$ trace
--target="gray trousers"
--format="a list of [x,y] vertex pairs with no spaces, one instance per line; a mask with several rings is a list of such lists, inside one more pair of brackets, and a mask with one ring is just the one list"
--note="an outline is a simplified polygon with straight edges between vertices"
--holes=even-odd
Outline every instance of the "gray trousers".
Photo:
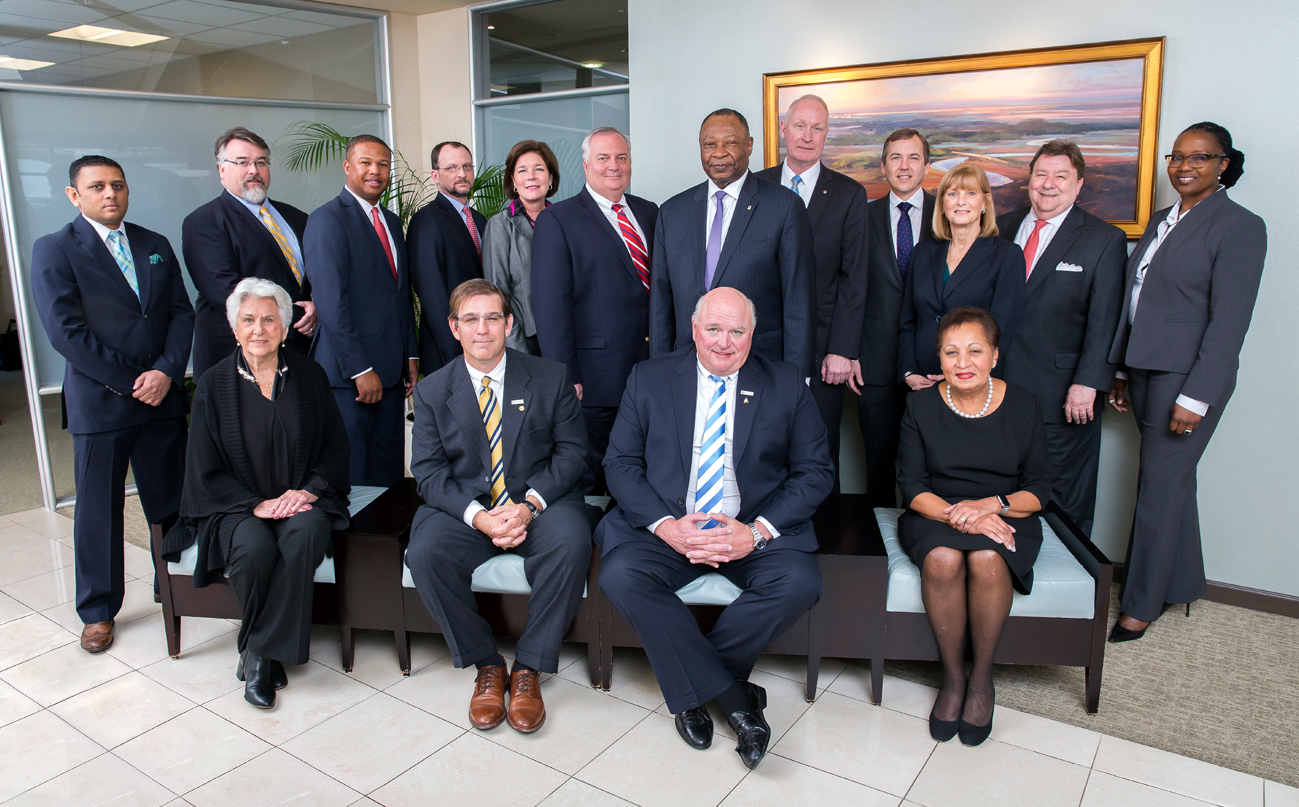
[[[516,661],[540,672],[557,673],[560,646],[581,602],[592,551],[590,509],[579,497],[566,497],[551,503],[529,527],[524,542],[511,550],[524,558],[526,576],[531,588],[527,626],[517,643]],[[441,627],[457,668],[467,667],[495,656],[497,649],[490,625],[479,614],[470,582],[477,566],[504,552],[484,534],[468,526],[459,518],[429,507],[429,513],[413,529],[405,559],[420,596]]]
[[1198,518],[1196,468],[1235,386],[1235,378],[1219,400],[1212,403],[1207,414],[1189,436],[1169,431],[1172,407],[1187,377],[1181,373],[1129,370],[1129,392],[1141,436],[1139,481],[1133,525],[1128,548],[1126,576],[1121,593],[1122,611],[1140,621],[1152,621],[1158,618],[1164,603],[1188,603],[1203,597],[1207,592]]

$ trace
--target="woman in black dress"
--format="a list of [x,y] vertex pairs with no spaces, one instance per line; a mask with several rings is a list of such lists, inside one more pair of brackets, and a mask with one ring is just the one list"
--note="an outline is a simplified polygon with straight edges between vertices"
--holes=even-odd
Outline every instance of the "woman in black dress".
[[271,281],[249,277],[238,284],[227,302],[227,315],[239,346],[234,353],[208,370],[199,381],[192,408],[180,520],[167,537],[162,551],[169,560],[177,560],[182,550],[197,542],[194,586],[203,588],[226,570],[243,612],[238,641],[240,656],[236,676],[246,682],[245,699],[255,707],[272,708],[277,691],[288,684],[284,664],[304,664],[308,660],[314,572],[329,549],[332,530],[347,527],[350,446],[327,376],[314,360],[282,349],[293,305],[286,291]]
[[[986,310],[962,306],[947,313],[938,325],[937,346],[944,380],[909,397],[901,429],[898,484],[908,508],[899,521],[899,543],[922,572],[922,598],[937,641],[945,676],[929,721],[933,738],[944,742],[959,732],[962,743],[978,746],[990,734],[995,698],[991,667],[1012,602],[1013,589],[1028,595],[1032,586],[1032,570],[1043,539],[1037,514],[1050,498],[1052,472],[1041,411],[1034,394],[991,377],[1002,333],[995,319]],[[968,682],[965,676],[963,645],[968,624],[974,659]]]

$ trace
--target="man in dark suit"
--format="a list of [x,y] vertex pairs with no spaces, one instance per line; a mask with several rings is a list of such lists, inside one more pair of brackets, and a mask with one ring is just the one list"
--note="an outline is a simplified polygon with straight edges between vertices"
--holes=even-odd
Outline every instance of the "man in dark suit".
[[475,175],[472,155],[466,146],[454,141],[445,141],[431,150],[432,175],[439,194],[410,219],[407,235],[412,285],[421,305],[421,321],[419,325],[419,353],[424,373],[430,374],[461,353],[462,347],[449,333],[446,327],[451,292],[466,280],[483,277],[481,239],[487,223],[484,216],[468,206]]
[[792,102],[780,126],[786,149],[786,159],[779,165],[754,174],[795,191],[805,203],[812,231],[815,260],[815,349],[811,389],[827,428],[831,456],[838,470],[840,426],[845,394],[842,386],[849,378],[861,344],[862,308],[866,301],[867,267],[870,243],[866,192],[858,182],[820,163],[828,130],[829,109],[820,97],[808,94]]
[[809,381],[813,373],[815,318],[813,309],[814,255],[807,211],[796,194],[767,182],[749,182],[748,166],[753,144],[746,119],[736,110],[720,109],[705,117],[699,136],[701,160],[709,180],[670,199],[661,207],[655,233],[650,304],[650,356],[662,356],[691,344],[691,314],[698,299],[713,287],[728,286],[742,291],[756,306],[759,332],[752,337],[754,350],[772,360],[793,363]]
[[242,126],[225,132],[215,143],[215,155],[223,193],[186,216],[182,226],[182,251],[187,270],[198,293],[193,355],[193,374],[196,382],[206,370],[233,352],[236,344],[226,316],[226,300],[240,280],[251,277],[271,280],[291,294],[296,310],[286,347],[306,356],[317,320],[303,266],[302,242],[308,215],[294,206],[267,198],[270,181],[270,148],[262,138]]
[[610,126],[591,131],[582,144],[586,186],[571,198],[547,208],[537,219],[532,248],[532,290],[533,312],[542,356],[565,363],[582,404],[591,450],[588,460],[590,491],[599,494],[605,490],[603,460],[610,433],[631,367],[648,357],[649,306],[651,254],[658,209],[653,203],[626,193],[632,176],[630,146],[624,135]]
[[1120,316],[1127,251],[1124,231],[1083,210],[1076,202],[1084,181],[1085,163],[1080,149],[1071,141],[1053,140],[1041,146],[1030,163],[1029,195],[1031,206],[1002,216],[997,220],[1001,237],[1015,242],[1025,252],[1026,282],[1022,314],[1013,341],[1006,352],[1006,380],[1032,391],[1038,398],[1046,423],[1048,445],[1055,471],[1052,499],[1089,535],[1095,510],[1101,438],[1099,391],[1109,391],[1117,368],[1109,360],[1109,347]]
[[858,416],[864,444],[868,494],[872,507],[896,508],[896,458],[906,391],[897,381],[897,360],[900,319],[905,283],[915,245],[931,237],[935,198],[921,189],[929,169],[930,157],[928,141],[915,129],[902,129],[892,132],[883,143],[880,166],[890,188],[889,195],[869,203],[870,236],[865,307],[858,361],[853,361],[848,385],[858,396]]
[[[505,348],[505,338],[514,324],[507,296],[488,281],[476,278],[461,285],[451,293],[449,328],[463,347],[463,356],[422,380],[415,390],[412,470],[424,501],[413,521],[406,560],[419,593],[442,628],[457,668],[475,665],[478,671],[468,716],[475,728],[487,730],[506,720],[517,732],[532,733],[543,725],[546,716],[537,675],[557,672],[561,642],[581,602],[591,553],[591,524],[596,514],[584,501],[577,485],[585,469],[586,429],[572,382],[565,365]],[[509,708],[505,709],[506,671],[487,622],[479,615],[470,584],[476,567],[507,550],[521,555],[531,592],[527,627],[518,641],[513,672],[508,676]]]
[[404,477],[404,401],[418,378],[416,335],[408,278],[405,242],[399,217],[379,204],[390,182],[391,150],[380,138],[362,134],[349,140],[344,163],[346,189],[310,214],[304,237],[304,257],[317,309],[319,329],[312,354],[329,376],[351,443],[350,477],[353,485],[392,486]]
[[82,214],[56,233],[40,238],[33,247],[31,281],[35,303],[50,343],[66,360],[63,394],[66,427],[73,435],[77,499],[74,526],[76,608],[84,625],[80,646],[92,653],[106,650],[113,642],[113,621],[122,604],[124,591],[123,512],[127,466],[131,467],[147,519],[159,524],[178,513],[184,465],[188,403],[183,384],[192,341],[194,316],[178,263],[166,237],[124,221],[130,194],[121,165],[103,156],[85,156],[71,163],[67,196]]
[[[742,762],[752,770],[764,756],[771,733],[763,714],[767,693],[747,680],[763,647],[789,629],[820,598],[821,578],[813,553],[818,546],[810,518],[835,484],[824,424],[799,368],[750,353],[755,325],[753,305],[735,289],[719,288],[702,297],[692,319],[695,350],[641,362],[629,378],[605,462],[610,492],[618,504],[598,525],[594,538],[602,553],[600,588],[640,637],[682,739],[700,750],[710,746],[714,725],[704,706],[711,699],[728,718]],[[724,611],[706,637],[675,591],[714,569],[744,591]]]

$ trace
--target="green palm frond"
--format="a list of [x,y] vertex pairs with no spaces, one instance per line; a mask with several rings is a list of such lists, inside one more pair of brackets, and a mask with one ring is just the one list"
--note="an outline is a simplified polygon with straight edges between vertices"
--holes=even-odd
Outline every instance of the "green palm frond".
[[490,218],[500,212],[508,202],[503,185],[504,165],[485,165],[476,177],[470,192],[471,205],[486,218]]
[[343,159],[349,139],[327,124],[309,121],[299,121],[291,124],[282,135],[281,140],[286,142],[285,167],[293,171],[315,172],[328,163]]

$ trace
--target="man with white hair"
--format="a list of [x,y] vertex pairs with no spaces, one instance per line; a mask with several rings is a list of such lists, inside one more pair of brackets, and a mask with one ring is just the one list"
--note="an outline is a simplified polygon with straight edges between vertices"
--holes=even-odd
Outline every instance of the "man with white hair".
[[218,175],[223,188],[219,196],[187,215],[182,226],[182,252],[186,268],[198,293],[193,352],[194,380],[198,380],[209,368],[233,352],[237,343],[226,319],[225,302],[240,280],[250,277],[267,278],[289,292],[295,307],[286,348],[304,355],[308,352],[317,320],[304,265],[301,245],[308,214],[286,203],[268,198],[271,177],[269,145],[259,136],[246,128],[236,126],[220,136],[214,146]]

